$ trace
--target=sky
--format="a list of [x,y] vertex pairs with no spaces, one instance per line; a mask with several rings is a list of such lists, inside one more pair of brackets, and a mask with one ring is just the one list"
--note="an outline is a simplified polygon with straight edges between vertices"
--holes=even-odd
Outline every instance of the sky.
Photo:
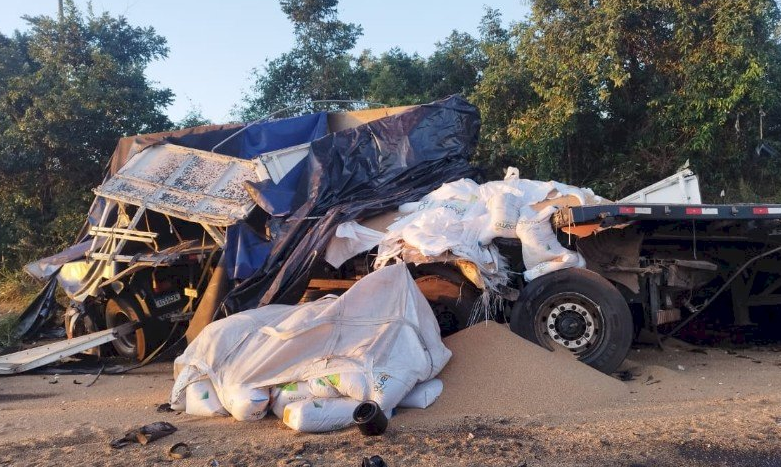
[[[113,15],[124,15],[133,26],[153,26],[157,32],[168,40],[170,51],[167,59],[154,62],[148,67],[147,76],[158,86],[171,88],[177,97],[166,112],[173,121],[181,120],[190,109],[200,110],[205,117],[217,123],[231,121],[231,111],[251,85],[251,71],[293,47],[292,26],[282,12],[278,0],[222,0],[211,2],[191,0],[92,0],[96,15],[106,10]],[[340,20],[361,24],[365,32],[358,42],[356,51],[369,49],[377,55],[396,46],[407,52],[427,56],[433,51],[435,43],[444,39],[455,29],[475,35],[485,5],[501,10],[506,23],[523,19],[529,13],[528,0],[492,0],[486,1],[454,0],[341,0],[338,7]],[[0,32],[8,36],[15,30],[27,30],[27,24],[21,17],[25,15],[57,15],[57,0],[0,0]],[[80,9],[86,10],[87,0],[75,0]]]

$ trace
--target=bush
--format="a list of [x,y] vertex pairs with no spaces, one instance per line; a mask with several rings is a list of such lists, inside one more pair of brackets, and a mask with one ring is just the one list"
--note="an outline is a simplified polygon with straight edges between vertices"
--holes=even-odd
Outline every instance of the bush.
[[16,345],[18,343],[18,339],[14,333],[19,317],[16,313],[9,313],[7,314],[0,315],[0,350]]
[[32,300],[41,289],[42,285],[20,269],[1,268],[0,271],[0,317],[10,313],[20,313]]

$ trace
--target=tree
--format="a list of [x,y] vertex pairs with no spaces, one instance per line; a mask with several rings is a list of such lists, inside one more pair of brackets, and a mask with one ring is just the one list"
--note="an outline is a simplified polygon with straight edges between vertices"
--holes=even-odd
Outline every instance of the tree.
[[533,102],[535,97],[530,85],[530,73],[524,68],[517,45],[527,26],[523,23],[513,24],[508,30],[503,26],[501,13],[497,9],[486,8],[480,27],[479,47],[484,58],[479,80],[468,94],[468,98],[480,109],[482,119],[481,138],[474,161],[490,175],[497,178],[507,166],[517,166],[525,176],[533,177],[536,172],[536,160],[527,157],[520,145],[508,131],[512,122],[520,116]]
[[368,77],[367,100],[387,104],[392,106],[418,104],[430,101],[429,96],[430,91],[427,64],[426,60],[417,54],[409,55],[398,48],[394,48],[378,57],[372,57],[369,51],[364,52],[359,61],[360,65],[365,71]]
[[480,71],[485,65],[485,59],[478,41],[469,34],[453,31],[447,39],[436,44],[434,53],[426,59],[417,54],[409,55],[397,47],[374,58],[368,51],[363,54],[359,61],[360,66],[365,70],[368,82],[368,91],[365,99],[390,105],[406,105],[426,103],[455,94],[467,95],[479,80]]
[[[267,114],[303,101],[333,99],[359,99],[363,96],[366,82],[364,71],[357,66],[357,61],[349,52],[362,34],[362,29],[359,25],[341,22],[337,16],[338,0],[281,0],[282,9],[293,24],[296,44],[292,50],[273,60],[267,62],[263,69],[254,69],[253,74],[255,81],[250,92],[243,99],[243,107],[239,109],[238,116],[245,121],[255,120]],[[305,107],[299,111],[313,110]]]
[[478,82],[481,70],[485,67],[485,57],[477,39],[468,34],[457,31],[453,31],[444,41],[436,43],[435,51],[427,61],[429,87],[429,94],[434,99],[439,99],[454,94],[460,94],[465,95],[471,91]]
[[751,177],[762,174],[762,166],[751,162],[750,154],[758,139],[758,117],[760,109],[779,108],[779,43],[774,35],[779,19],[778,6],[771,0],[736,0],[728,3],[715,0],[689,0],[680,2],[625,0],[538,0],[534,2],[530,24],[517,48],[525,68],[530,71],[535,104],[513,120],[508,130],[525,152],[537,160],[538,176],[548,176],[583,185],[592,185],[606,195],[617,195],[639,187],[672,172],[687,159],[710,183],[705,184],[706,196],[712,197],[723,188],[730,189],[738,172]]
[[169,128],[171,123],[161,110],[172,100],[171,90],[153,88],[144,75],[145,66],[154,59],[165,57],[168,51],[165,39],[155,33],[154,28],[131,27],[125,18],[82,13],[68,0],[62,20],[56,20],[47,16],[25,17],[31,30],[10,37],[0,36],[0,184],[0,254],[12,264],[71,243],[92,198],[90,190],[100,181],[109,156],[120,136],[157,131]]
[[173,126],[181,129],[214,124],[211,120],[203,116],[202,111],[200,107],[191,106],[191,107],[182,119]]

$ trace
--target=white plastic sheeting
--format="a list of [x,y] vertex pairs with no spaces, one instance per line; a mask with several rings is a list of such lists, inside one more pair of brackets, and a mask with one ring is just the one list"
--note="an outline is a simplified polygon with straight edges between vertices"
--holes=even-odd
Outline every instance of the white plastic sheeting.
[[361,225],[354,221],[350,221],[340,224],[337,228],[334,236],[329,243],[326,250],[325,258],[327,262],[336,268],[340,267],[343,263],[359,254],[370,250],[379,244],[385,234],[376,230]]
[[[222,408],[236,418],[253,419],[252,414],[264,414],[269,402],[273,411],[301,427],[319,427],[336,426],[336,422],[323,424],[311,418],[327,412],[315,410],[302,401],[318,401],[316,395],[323,394],[360,400],[367,398],[374,400],[386,411],[394,408],[415,385],[434,378],[449,360],[451,353],[442,343],[436,319],[427,301],[415,284],[405,265],[401,264],[377,270],[364,278],[340,297],[325,297],[317,301],[298,305],[272,305],[236,314],[208,325],[175,361],[174,370],[176,379],[170,398],[173,407],[190,407],[188,389],[193,384],[209,380]],[[210,404],[207,411],[220,415],[220,408]],[[286,417],[286,408],[295,403],[295,412]],[[346,405],[329,401],[328,407]],[[264,401],[261,396],[269,393],[271,401]]]
[[[598,204],[605,201],[589,190],[552,181],[544,182],[519,178],[517,169],[509,167],[505,179],[479,184],[469,179],[463,179],[443,185],[417,202],[404,205],[399,210],[407,215],[388,227],[388,233],[379,245],[376,267],[382,267],[412,250],[426,257],[435,258],[448,252],[455,256],[472,262],[478,267],[488,289],[495,291],[508,280],[506,269],[496,249],[490,242],[498,236],[513,237],[521,233],[524,250],[524,265],[530,273],[528,279],[559,269],[581,265],[583,261],[579,254],[566,249],[558,243],[548,221],[555,208],[544,209],[543,213],[537,214],[541,207],[535,208],[537,203],[566,196],[573,197],[580,204]],[[522,211],[525,215],[524,226],[518,226]],[[526,255],[527,248],[535,252]],[[545,222],[548,226],[547,230],[542,227]]]

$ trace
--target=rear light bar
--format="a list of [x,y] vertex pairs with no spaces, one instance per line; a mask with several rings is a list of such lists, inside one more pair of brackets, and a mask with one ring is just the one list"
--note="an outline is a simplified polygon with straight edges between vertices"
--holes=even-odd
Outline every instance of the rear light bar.
[[690,208],[686,208],[685,213],[688,215],[719,215],[718,208],[708,208],[692,207]]
[[753,211],[753,214],[760,215],[781,214],[781,208],[775,207],[754,207],[752,211]]
[[629,207],[623,206],[619,208],[619,214],[652,214],[652,209],[649,207]]

